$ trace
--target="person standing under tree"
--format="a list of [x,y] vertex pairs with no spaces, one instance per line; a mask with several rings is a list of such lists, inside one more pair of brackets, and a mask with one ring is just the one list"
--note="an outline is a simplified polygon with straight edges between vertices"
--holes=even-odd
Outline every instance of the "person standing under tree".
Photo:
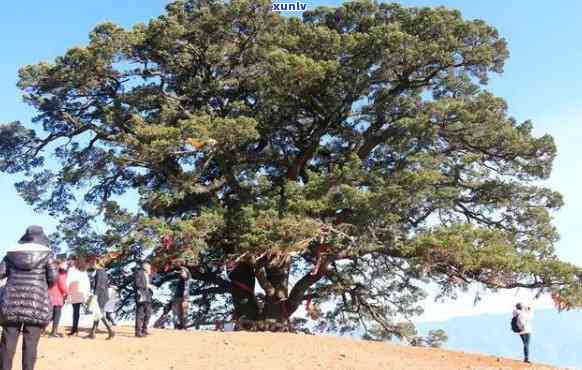
[[74,336],[78,335],[80,316],[81,305],[86,303],[89,297],[90,291],[90,281],[86,269],[86,263],[83,258],[77,257],[70,261],[70,266],[67,273],[68,298],[73,307],[73,321],[71,331],[67,334],[70,336]]
[[0,342],[0,365],[2,370],[11,370],[19,336],[23,334],[22,359],[22,370],[33,370],[37,359],[37,349],[41,334],[51,319],[52,307],[49,296],[48,291],[57,281],[57,269],[53,261],[49,247],[49,241],[41,226],[29,226],[18,245],[9,250],[0,264],[0,279],[8,278],[0,305],[0,310],[2,314],[2,336]]
[[134,283],[136,291],[136,310],[135,333],[135,337],[144,337],[149,335],[148,330],[149,323],[152,313],[153,289],[155,288],[151,282],[151,265],[145,261],[140,268],[136,270]]
[[100,320],[104,324],[108,331],[108,335],[107,340],[111,340],[115,335],[111,325],[106,319],[104,315],[104,309],[106,304],[109,300],[109,278],[107,273],[99,261],[97,259],[94,263],[94,273],[92,277],[92,282],[91,286],[92,294],[92,299],[96,301],[94,305],[94,320],[93,325],[89,334],[86,338],[89,339],[96,339],[96,331]]
[[48,336],[51,338],[58,338],[63,336],[58,333],[58,328],[62,311],[67,293],[67,276],[66,261],[57,260],[56,264],[58,268],[58,277],[57,281],[49,290],[49,294],[53,310],[52,319],[52,331]]
[[513,312],[513,317],[517,319],[517,324],[519,331],[517,332],[521,339],[523,344],[524,362],[526,363],[530,363],[529,359],[530,339],[531,341],[532,327],[533,311],[531,306],[527,306],[522,303],[518,303],[515,310]]
[[189,302],[190,296],[191,278],[191,274],[187,267],[181,266],[178,271],[177,274],[178,281],[176,289],[175,300],[177,306],[179,326],[179,329],[183,330],[187,330],[188,326],[188,320]]
[[105,318],[112,326],[116,326],[116,322],[113,316],[116,311],[119,300],[119,294],[117,290],[114,286],[109,286],[109,299],[105,305],[104,309],[105,313]]
[[[164,284],[166,281],[177,280],[175,288],[174,295],[172,302],[172,306],[175,310],[177,318],[177,322],[176,329],[186,330],[188,327],[188,317],[191,282],[191,274],[187,267],[182,262],[178,262],[176,270],[164,277],[157,285],[158,287]],[[166,315],[168,312],[164,312]]]

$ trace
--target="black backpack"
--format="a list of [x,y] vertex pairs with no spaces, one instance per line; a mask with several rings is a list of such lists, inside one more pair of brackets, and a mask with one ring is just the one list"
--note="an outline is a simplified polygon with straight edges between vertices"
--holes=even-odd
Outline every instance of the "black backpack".
[[511,328],[514,333],[519,333],[523,331],[524,329],[523,325],[519,319],[519,316],[517,315],[513,317],[511,321]]

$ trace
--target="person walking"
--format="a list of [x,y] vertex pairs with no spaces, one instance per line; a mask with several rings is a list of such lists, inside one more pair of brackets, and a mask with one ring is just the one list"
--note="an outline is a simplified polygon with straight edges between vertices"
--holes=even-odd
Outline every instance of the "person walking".
[[57,260],[56,265],[58,269],[58,276],[57,281],[49,290],[49,295],[52,306],[52,328],[51,332],[48,336],[51,338],[58,338],[63,336],[58,333],[58,328],[62,311],[67,293],[67,276],[66,263],[65,261]]
[[93,325],[89,334],[86,338],[89,339],[96,339],[96,331],[98,327],[99,321],[103,322],[108,331],[108,335],[107,340],[111,340],[115,335],[109,322],[105,319],[104,312],[105,305],[109,300],[109,278],[107,273],[99,261],[96,261],[94,265],[94,274],[93,274],[91,287],[93,304],[92,309],[94,316]]
[[518,303],[513,313],[513,317],[515,318],[517,327],[516,326],[516,331],[520,337],[522,341],[523,345],[524,361],[526,363],[530,363],[529,359],[530,351],[530,344],[532,332],[532,327],[533,311],[531,306],[527,306],[522,303]]
[[[191,282],[191,274],[187,267],[179,264],[175,271],[165,276],[156,286],[161,286],[166,282],[172,280],[177,280],[175,287],[174,296],[172,300],[172,311],[176,311],[177,321],[176,329],[186,330],[188,327],[188,316]],[[170,312],[165,312],[166,314]]]
[[87,302],[90,292],[90,281],[87,273],[85,264],[83,259],[78,257],[70,261],[70,266],[67,273],[67,282],[69,297],[69,301],[73,307],[73,321],[71,331],[67,334],[70,336],[74,336],[78,335],[80,315],[81,305]]
[[22,359],[22,370],[33,370],[37,359],[37,349],[41,334],[51,319],[51,304],[48,291],[57,281],[57,269],[53,261],[48,239],[41,226],[29,226],[17,245],[10,249],[0,264],[0,279],[7,278],[5,289],[0,302],[0,311],[2,318],[2,336],[0,342],[0,364],[1,370],[11,370],[19,336],[23,334]]
[[151,281],[151,265],[145,261],[141,267],[136,270],[134,283],[136,292],[136,310],[135,333],[135,337],[144,337],[149,335],[148,330],[149,323],[152,313],[153,291],[154,287]]
[[105,319],[113,326],[117,325],[115,320],[113,316],[116,311],[119,300],[119,294],[117,290],[114,286],[109,286],[109,299],[105,305],[104,309],[105,313]]

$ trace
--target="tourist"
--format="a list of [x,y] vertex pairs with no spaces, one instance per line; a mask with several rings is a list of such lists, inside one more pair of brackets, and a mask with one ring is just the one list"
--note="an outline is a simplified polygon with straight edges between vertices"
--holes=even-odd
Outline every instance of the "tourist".
[[532,330],[533,311],[531,306],[527,306],[522,303],[518,303],[513,313],[514,318],[517,318],[516,323],[519,330],[516,330],[521,339],[523,344],[524,362],[530,363],[529,359],[530,351],[529,353]]
[[149,335],[148,328],[152,312],[153,291],[154,287],[151,281],[151,265],[145,261],[141,267],[137,269],[135,275],[136,305],[135,336],[140,338]]
[[188,316],[190,294],[191,280],[191,274],[187,267],[179,264],[175,271],[164,277],[157,285],[160,286],[167,281],[173,280],[177,280],[177,281],[172,302],[172,307],[177,317],[177,324],[175,328],[185,330],[188,328],[187,320]]
[[119,294],[117,290],[114,286],[110,286],[108,296],[109,298],[107,302],[104,307],[105,314],[105,318],[112,326],[116,326],[116,322],[113,316],[117,309],[117,305],[119,301]]
[[58,328],[62,311],[67,293],[67,273],[66,262],[62,260],[57,260],[55,264],[58,269],[58,276],[57,281],[49,290],[49,295],[52,306],[52,330],[48,337],[55,338],[62,337],[62,335],[58,333]]
[[71,303],[73,307],[73,321],[71,331],[67,334],[70,336],[74,336],[78,335],[80,315],[81,305],[87,302],[90,292],[90,281],[86,269],[84,259],[77,257],[70,261],[70,266],[67,273],[67,280],[69,303]]
[[90,309],[93,313],[93,325],[89,334],[86,338],[91,339],[96,339],[96,331],[100,320],[104,324],[108,331],[108,335],[107,340],[111,340],[115,335],[109,322],[104,318],[104,309],[105,305],[109,300],[109,278],[106,271],[97,259],[94,263],[91,287],[93,304]]
[[0,343],[0,365],[2,370],[11,370],[19,336],[23,334],[22,359],[22,370],[33,370],[36,362],[38,342],[43,331],[51,319],[51,303],[48,292],[57,280],[57,269],[52,259],[48,240],[41,226],[30,226],[20,240],[18,245],[10,249],[0,264],[0,279],[8,278],[0,305],[0,310],[3,314],[2,321],[2,335]]

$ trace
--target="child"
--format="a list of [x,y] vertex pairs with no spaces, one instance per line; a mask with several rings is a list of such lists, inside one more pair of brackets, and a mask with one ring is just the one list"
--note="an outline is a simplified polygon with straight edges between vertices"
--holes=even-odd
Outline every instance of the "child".
[[58,333],[58,328],[61,316],[62,309],[67,295],[67,276],[66,263],[61,260],[57,260],[55,263],[58,269],[58,275],[57,282],[49,290],[49,295],[52,306],[52,330],[48,337],[55,338],[62,337],[62,335]]
[[117,303],[119,302],[119,295],[116,288],[114,287],[109,287],[109,299],[105,305],[104,308],[105,315],[105,319],[109,321],[109,322],[112,326],[116,326],[116,323],[114,319],[113,320],[113,315],[116,310]]

